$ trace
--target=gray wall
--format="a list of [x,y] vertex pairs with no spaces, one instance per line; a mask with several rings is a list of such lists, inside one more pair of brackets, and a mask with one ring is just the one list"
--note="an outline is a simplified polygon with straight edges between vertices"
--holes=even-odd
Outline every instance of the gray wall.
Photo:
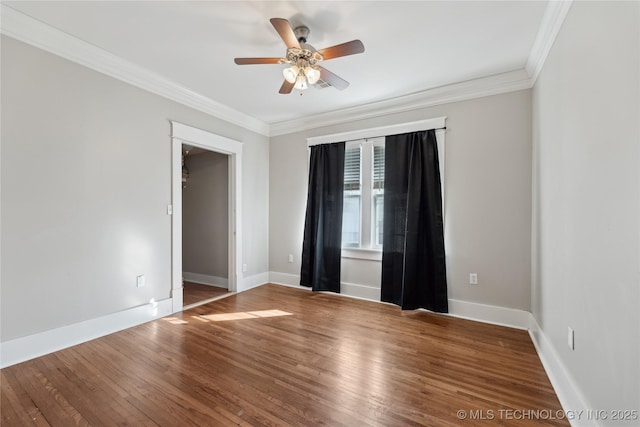
[[[447,116],[445,171],[445,232],[449,289],[449,298],[525,310],[530,310],[531,138],[531,92],[527,90],[433,107],[271,138],[270,169],[270,234],[277,237],[270,240],[270,271],[299,275],[307,186],[307,137],[375,127],[443,116]],[[343,260],[343,281],[379,288],[380,263],[375,261]],[[478,273],[479,286],[468,285],[470,271]],[[288,263],[287,254],[294,254],[294,263]]]
[[186,162],[189,172],[189,177],[183,192],[183,271],[221,278],[228,278],[228,229],[229,225],[228,208],[228,166],[229,156],[209,151],[186,156]]
[[[640,3],[574,2],[534,89],[534,177],[532,309],[534,315],[568,372],[592,408],[604,410],[619,409],[640,409],[640,298],[639,201],[640,141],[639,39]],[[567,327],[575,329],[575,350],[571,351],[567,344]]]
[[[90,319],[168,297],[171,289],[171,217],[166,214],[166,206],[171,200],[171,158],[170,119],[192,125],[244,143],[242,189],[243,262],[249,266],[246,275],[268,272],[268,169],[269,143],[265,137],[147,92],[7,37],[3,36],[1,58],[2,111],[1,148],[1,334],[4,341]],[[146,274],[146,287],[137,288],[135,278],[141,274]]]

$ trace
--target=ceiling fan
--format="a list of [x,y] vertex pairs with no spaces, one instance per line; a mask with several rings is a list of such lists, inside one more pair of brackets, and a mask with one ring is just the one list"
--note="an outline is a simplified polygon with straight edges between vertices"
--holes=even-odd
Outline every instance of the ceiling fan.
[[273,57],[267,58],[235,58],[235,63],[239,65],[260,64],[292,64],[282,71],[285,79],[278,93],[285,94],[290,94],[293,88],[304,90],[310,85],[323,82],[340,90],[347,88],[350,83],[321,66],[317,64],[322,61],[364,52],[364,46],[360,40],[355,40],[323,49],[317,50],[306,42],[310,30],[305,26],[300,26],[293,29],[287,19],[273,18],[270,21],[284,42],[287,47],[286,56],[282,58]]

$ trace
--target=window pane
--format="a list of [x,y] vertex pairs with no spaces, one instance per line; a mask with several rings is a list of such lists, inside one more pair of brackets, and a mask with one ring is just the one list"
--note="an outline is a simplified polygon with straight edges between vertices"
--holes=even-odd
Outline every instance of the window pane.
[[345,191],[350,190],[360,190],[360,173],[361,151],[360,146],[354,146],[345,148],[345,161],[344,184]]
[[373,148],[373,189],[384,189],[384,160],[385,154],[384,152],[385,146],[375,145]]
[[356,247],[360,245],[360,194],[349,194],[345,191],[344,199],[343,214],[342,237],[342,245],[345,246]]
[[382,191],[374,196],[374,220],[373,218],[374,226],[374,241],[376,246],[382,246],[383,242],[383,216],[384,200],[384,196]]

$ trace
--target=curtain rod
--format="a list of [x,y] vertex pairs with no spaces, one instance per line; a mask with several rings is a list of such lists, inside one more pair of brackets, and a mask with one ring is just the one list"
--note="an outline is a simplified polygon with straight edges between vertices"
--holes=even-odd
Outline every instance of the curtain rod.
[[446,116],[427,119],[370,128],[360,129],[332,134],[316,136],[307,138],[307,142],[308,146],[328,143],[363,140],[363,139],[383,136],[405,134],[411,132],[423,131],[432,129],[437,130],[442,130],[446,129]]
[[[362,140],[366,141],[378,138],[380,138],[388,136],[392,136],[393,135],[386,134],[385,135],[371,136],[372,137],[361,138],[350,140],[345,141],[343,142],[348,143]],[[436,131],[441,130],[447,130],[446,126],[443,127],[427,129],[425,130],[432,130]],[[404,132],[407,133],[414,133],[412,132]],[[420,131],[413,131],[416,132],[422,132]]]

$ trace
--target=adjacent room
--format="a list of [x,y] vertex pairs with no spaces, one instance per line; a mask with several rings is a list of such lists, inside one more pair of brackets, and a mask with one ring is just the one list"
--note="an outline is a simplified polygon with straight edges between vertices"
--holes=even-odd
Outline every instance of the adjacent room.
[[129,2],[3,1],[0,5],[0,425],[210,425],[449,426],[465,425],[640,426],[640,1],[479,1],[163,1]]
[[228,294],[229,224],[228,155],[183,144],[181,161],[182,201],[182,250],[183,308],[188,308],[194,305],[212,301]]

